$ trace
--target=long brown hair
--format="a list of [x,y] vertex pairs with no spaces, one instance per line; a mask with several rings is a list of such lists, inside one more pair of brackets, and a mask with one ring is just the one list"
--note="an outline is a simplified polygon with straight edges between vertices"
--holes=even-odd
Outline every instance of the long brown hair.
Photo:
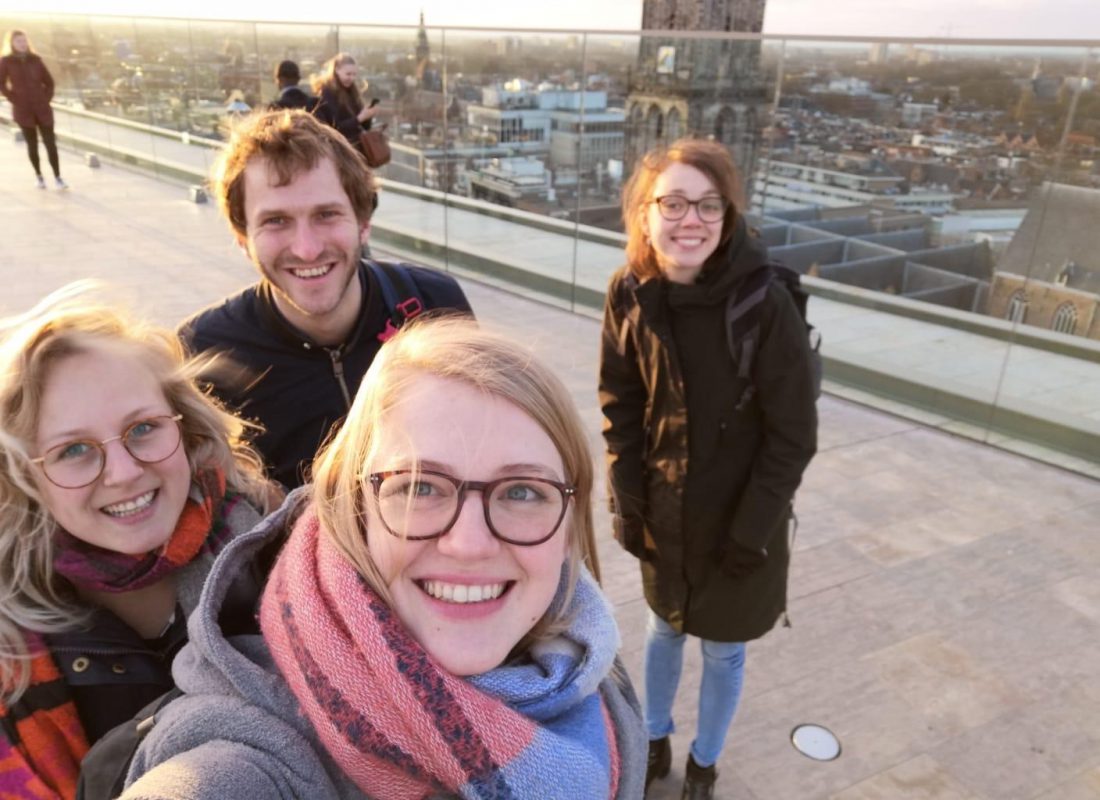
[[696,168],[705,175],[728,204],[723,224],[719,247],[727,243],[732,235],[742,200],[742,189],[740,175],[727,148],[714,140],[683,138],[677,140],[667,147],[652,150],[639,160],[622,193],[622,215],[627,234],[626,257],[631,271],[640,281],[660,274],[655,252],[643,226],[643,217],[647,204],[653,200],[652,193],[657,179],[671,163],[680,163]]
[[350,53],[342,52],[337,54],[324,64],[321,74],[313,79],[312,86],[314,94],[320,95],[323,88],[328,88],[336,97],[338,102],[353,114],[358,114],[364,104],[357,84],[353,83],[351,87],[345,87],[336,74],[339,68],[349,64],[353,65],[357,63],[355,59]]

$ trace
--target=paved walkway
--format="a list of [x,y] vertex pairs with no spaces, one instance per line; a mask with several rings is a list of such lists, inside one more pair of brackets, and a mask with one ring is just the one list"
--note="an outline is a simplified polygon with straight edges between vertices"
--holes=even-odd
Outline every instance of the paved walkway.
[[[821,400],[820,453],[809,470],[797,504],[802,523],[796,543],[790,592],[791,629],[780,628],[751,646],[743,704],[722,760],[719,797],[731,800],[861,800],[907,798],[954,800],[1084,800],[1100,797],[1100,483],[827,396]],[[48,291],[78,277],[109,279],[151,316],[167,325],[254,278],[212,205],[193,206],[179,187],[111,166],[89,171],[70,151],[61,154],[71,192],[36,191],[21,145],[0,138],[0,315],[25,309]],[[463,280],[479,319],[533,345],[553,364],[573,391],[599,453],[599,417],[595,399],[597,322]],[[640,675],[644,612],[635,564],[610,541],[602,505],[598,512],[605,583],[623,629],[623,655],[636,682]],[[651,800],[676,799],[695,714],[692,699],[699,682],[698,648],[690,646],[677,710],[673,775],[650,792]],[[788,742],[792,727],[811,720],[836,731],[845,749],[835,762],[815,763],[798,754]]]

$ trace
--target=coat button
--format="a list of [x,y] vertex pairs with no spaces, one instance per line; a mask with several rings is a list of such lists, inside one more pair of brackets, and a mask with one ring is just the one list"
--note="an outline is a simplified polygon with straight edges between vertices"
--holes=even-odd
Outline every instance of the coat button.
[[114,663],[111,668],[113,673],[121,675],[126,673],[126,668],[123,664],[119,663]]
[[87,657],[79,656],[72,662],[72,668],[76,673],[81,673],[87,670],[90,665],[90,661]]

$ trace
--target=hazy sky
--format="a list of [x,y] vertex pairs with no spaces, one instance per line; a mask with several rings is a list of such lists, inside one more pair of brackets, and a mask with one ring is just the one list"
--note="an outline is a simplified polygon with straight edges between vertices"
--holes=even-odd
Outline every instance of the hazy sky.
[[[989,38],[1100,38],[1100,0],[768,0],[765,32],[806,34]],[[178,4],[152,4],[142,0],[43,0],[33,5],[26,0],[15,0],[28,11],[52,11],[171,16],[186,7],[186,16],[199,18],[270,19],[309,19],[311,13],[321,12],[320,21],[369,22],[389,24],[416,24],[418,11],[424,10],[428,25],[588,29],[638,29],[641,17],[641,0],[561,0],[533,3],[522,0],[422,0],[410,2],[372,2],[282,5],[266,0],[236,0],[230,3],[207,0],[191,0]],[[288,10],[272,13],[276,4]]]

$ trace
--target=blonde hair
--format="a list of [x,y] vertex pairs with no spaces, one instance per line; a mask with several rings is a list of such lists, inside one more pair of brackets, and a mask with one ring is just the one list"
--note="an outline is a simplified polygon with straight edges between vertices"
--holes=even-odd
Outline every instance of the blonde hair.
[[344,425],[314,460],[314,498],[322,530],[379,595],[391,603],[386,584],[369,551],[366,534],[367,477],[387,415],[402,399],[411,384],[424,375],[456,380],[486,394],[506,400],[521,409],[547,433],[562,458],[566,481],[576,489],[567,518],[566,592],[563,602],[554,604],[517,648],[523,650],[536,640],[559,632],[568,622],[566,612],[583,563],[599,581],[592,512],[593,465],[585,431],[571,396],[554,373],[525,348],[466,319],[452,316],[419,320],[406,326],[382,348],[366,375]]
[[339,103],[352,113],[356,114],[362,109],[363,101],[358,87],[355,83],[349,87],[343,85],[336,74],[337,70],[344,66],[357,64],[354,56],[346,52],[339,52],[323,65],[321,75],[314,76],[311,81],[311,88],[314,94],[319,96],[323,89],[327,88],[335,94]]
[[644,207],[653,200],[653,188],[659,176],[673,163],[681,163],[695,168],[704,174],[727,203],[719,247],[727,243],[734,233],[739,208],[742,202],[740,176],[728,149],[717,141],[682,137],[665,148],[653,149],[640,159],[622,192],[622,216],[627,235],[626,256],[630,270],[637,279],[643,280],[660,274],[655,251],[643,226]]
[[70,587],[52,573],[54,523],[33,475],[36,467],[31,461],[44,389],[54,367],[72,355],[106,348],[131,355],[145,365],[158,381],[172,410],[181,415],[182,443],[191,468],[216,467],[224,471],[227,484],[262,508],[270,497],[260,458],[243,440],[247,425],[197,388],[194,378],[202,364],[186,361],[183,349],[173,332],[144,322],[91,297],[99,284],[83,280],[56,291],[26,313],[0,321],[0,698],[18,698],[30,680],[26,666],[29,655],[20,628],[44,634],[69,629],[86,619],[88,609],[80,605]]

